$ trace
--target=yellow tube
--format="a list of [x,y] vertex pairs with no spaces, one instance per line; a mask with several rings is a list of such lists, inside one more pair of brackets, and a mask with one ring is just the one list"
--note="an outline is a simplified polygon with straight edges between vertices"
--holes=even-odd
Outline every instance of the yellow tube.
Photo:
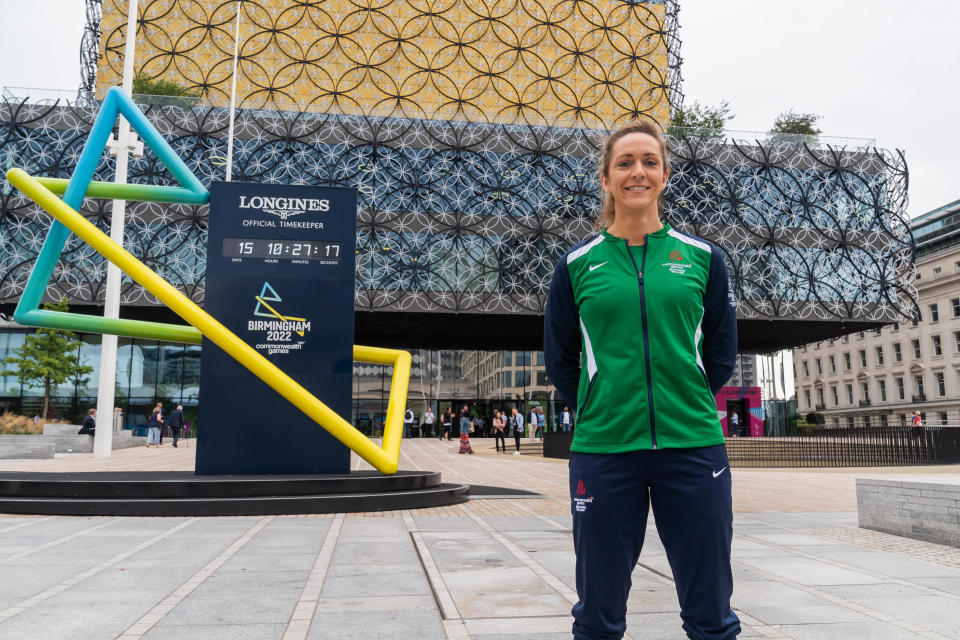
[[402,414],[408,388],[411,357],[408,352],[381,348],[354,346],[354,356],[356,360],[393,365],[394,369],[384,431],[383,448],[377,446],[349,423],[175,288],[115,242],[21,169],[12,169],[6,174],[10,182],[99,253],[112,262],[187,322],[330,433],[338,440],[385,475],[394,474],[398,468],[400,439],[402,435]]

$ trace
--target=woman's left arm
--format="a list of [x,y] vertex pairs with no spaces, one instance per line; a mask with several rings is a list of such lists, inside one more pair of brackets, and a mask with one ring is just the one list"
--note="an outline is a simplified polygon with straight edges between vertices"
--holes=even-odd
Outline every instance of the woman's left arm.
[[710,272],[704,297],[703,335],[703,360],[712,393],[716,394],[731,376],[736,364],[737,342],[736,300],[725,263],[718,247],[712,246]]

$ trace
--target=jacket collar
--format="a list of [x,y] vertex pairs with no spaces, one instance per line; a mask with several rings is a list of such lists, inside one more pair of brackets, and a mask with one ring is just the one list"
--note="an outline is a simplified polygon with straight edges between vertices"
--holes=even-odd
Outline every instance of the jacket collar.
[[[664,221],[661,229],[655,232],[648,234],[648,237],[657,238],[663,238],[667,236],[671,228],[668,222]],[[624,241],[624,239],[610,234],[606,228],[605,228],[600,231],[605,241],[617,242],[620,243]]]

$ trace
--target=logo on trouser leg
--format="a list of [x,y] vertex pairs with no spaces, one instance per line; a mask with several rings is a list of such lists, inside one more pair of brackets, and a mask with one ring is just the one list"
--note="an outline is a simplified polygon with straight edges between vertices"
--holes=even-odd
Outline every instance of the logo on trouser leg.
[[582,479],[580,479],[577,484],[576,495],[573,499],[576,512],[585,512],[586,510],[587,504],[592,503],[594,497],[586,497],[586,491],[584,483]]

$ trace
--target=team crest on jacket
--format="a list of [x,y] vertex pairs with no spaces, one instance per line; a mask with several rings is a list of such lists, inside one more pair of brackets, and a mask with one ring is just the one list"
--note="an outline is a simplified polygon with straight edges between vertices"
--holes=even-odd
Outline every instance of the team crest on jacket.
[[683,263],[684,258],[678,250],[672,250],[669,256],[670,262],[662,263],[663,266],[668,268],[669,272],[681,275],[685,275],[686,270],[692,266],[692,263]]
[[594,497],[586,497],[586,492],[585,485],[582,479],[579,479],[577,484],[576,495],[573,499],[576,512],[585,512],[588,504],[592,503]]

